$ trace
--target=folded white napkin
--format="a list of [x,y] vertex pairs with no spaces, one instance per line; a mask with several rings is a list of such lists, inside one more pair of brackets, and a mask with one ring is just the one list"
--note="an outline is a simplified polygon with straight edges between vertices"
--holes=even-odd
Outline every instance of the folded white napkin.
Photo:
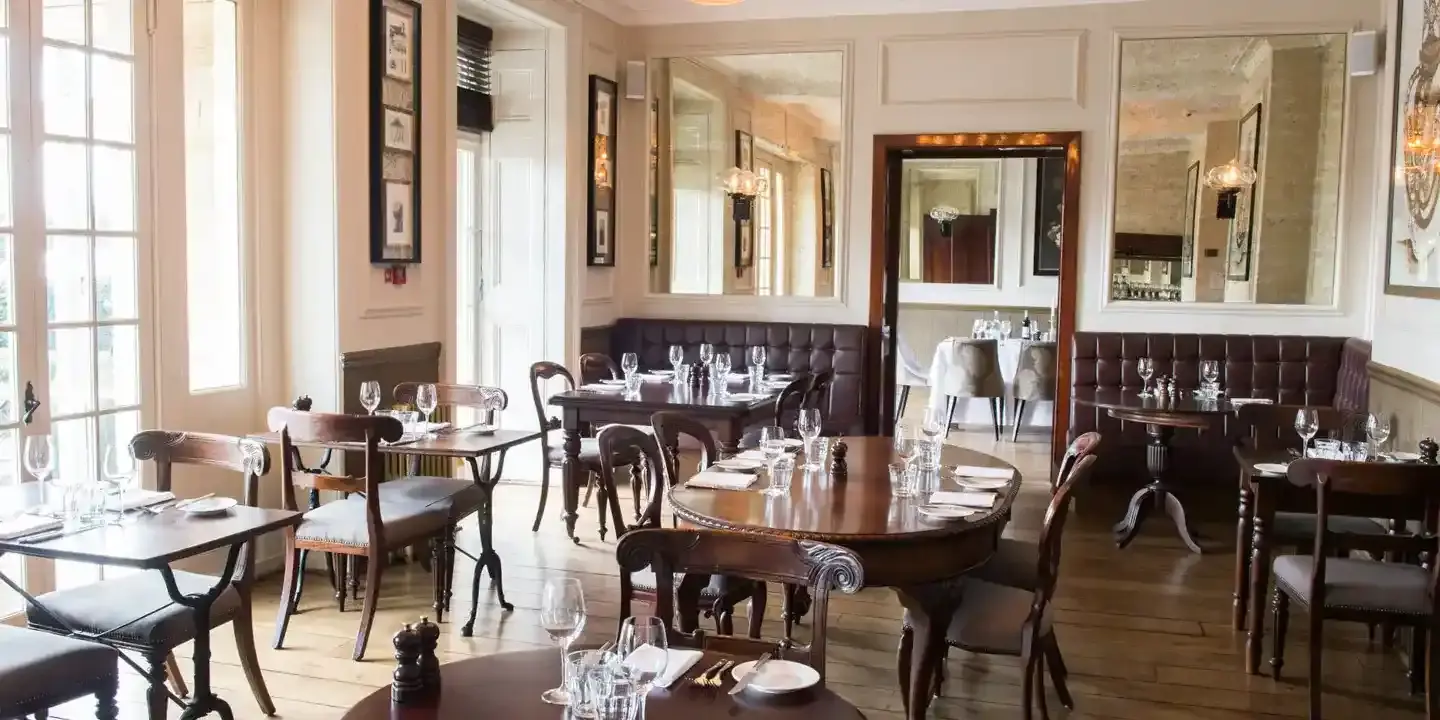
[[0,540],[9,540],[31,534],[60,528],[64,525],[62,520],[30,514],[22,514],[0,522]]
[[751,460],[763,462],[766,460],[763,450],[757,449],[751,449],[742,452],[734,456],[736,459]]
[[1274,400],[1267,398],[1232,398],[1230,401],[1231,404],[1237,406],[1241,406],[1249,404],[1264,404],[1266,405],[1273,404]]
[[131,510],[173,500],[176,496],[170,492],[162,492],[142,489],[140,490],[129,490],[124,493],[123,510]]
[[624,385],[610,385],[595,383],[581,386],[578,390],[589,392],[614,393],[619,393],[625,390]]
[[638,657],[645,657],[648,664],[648,656],[656,653],[665,652],[667,656],[665,668],[654,682],[655,687],[667,688],[696,664],[702,656],[702,652],[694,650],[680,649],[669,649],[664,651],[651,645],[646,644],[635,650],[624,660],[624,664],[629,664]]
[[980,478],[993,479],[1009,479],[1013,477],[1014,469],[1006,468],[984,467],[978,466],[960,465],[955,467],[953,474],[958,477]]
[[685,483],[687,487],[733,490],[745,490],[758,480],[758,475],[751,473],[726,472],[707,470],[696,474]]
[[929,504],[936,505],[951,505],[961,507],[966,507],[986,509],[993,507],[996,497],[995,493],[983,492],[967,492],[943,491],[932,494],[929,499]]

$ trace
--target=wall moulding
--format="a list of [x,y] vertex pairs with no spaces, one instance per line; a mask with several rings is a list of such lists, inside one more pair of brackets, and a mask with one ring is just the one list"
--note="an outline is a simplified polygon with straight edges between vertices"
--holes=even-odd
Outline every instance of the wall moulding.
[[[881,41],[880,81],[881,106],[926,105],[960,103],[1062,102],[1084,108],[1083,85],[1087,31],[1072,31],[990,34],[957,34],[895,37]],[[991,60],[1001,54],[1020,55],[1033,59],[1031,63],[995,66]],[[938,66],[963,67],[987,67],[987,72],[940,74],[928,71]]]

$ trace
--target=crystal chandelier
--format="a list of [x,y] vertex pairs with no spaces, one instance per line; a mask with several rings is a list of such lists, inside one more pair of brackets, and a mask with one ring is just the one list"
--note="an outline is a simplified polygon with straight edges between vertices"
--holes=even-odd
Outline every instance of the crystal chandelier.
[[938,222],[942,236],[949,238],[953,237],[953,221],[959,217],[959,213],[956,208],[949,206],[941,205],[933,208],[927,215]]

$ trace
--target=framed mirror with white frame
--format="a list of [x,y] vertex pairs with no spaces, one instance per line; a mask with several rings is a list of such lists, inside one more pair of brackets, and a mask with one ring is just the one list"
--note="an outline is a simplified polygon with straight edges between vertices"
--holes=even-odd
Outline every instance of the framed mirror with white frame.
[[1347,35],[1340,33],[1120,39],[1118,81],[1110,299],[1125,301],[1329,306],[1335,303],[1347,88]]
[[653,156],[648,290],[650,294],[822,298],[837,297],[837,263],[843,253],[840,203],[845,159],[846,53],[836,50],[653,58],[649,64]]

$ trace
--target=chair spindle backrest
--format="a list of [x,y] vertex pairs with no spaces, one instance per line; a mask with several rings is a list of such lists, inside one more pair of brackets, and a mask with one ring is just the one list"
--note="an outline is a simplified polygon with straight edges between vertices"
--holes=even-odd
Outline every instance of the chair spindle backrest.
[[1078,461],[1095,453],[1102,441],[1102,436],[1097,432],[1092,431],[1084,433],[1071,442],[1061,460],[1056,475],[1051,479],[1052,493],[1060,486],[1064,484]]
[[682,481],[682,472],[679,467],[679,450],[682,437],[690,437],[699,444],[701,452],[699,468],[704,469],[709,467],[720,459],[715,437],[707,427],[692,417],[681,412],[671,411],[662,411],[652,414],[651,424],[664,456],[663,473],[666,487],[672,487]]
[[581,383],[594,383],[604,379],[621,379],[621,371],[617,363],[609,356],[603,353],[592,353],[582,354],[579,358],[578,370]]
[[[615,458],[643,456],[652,468],[665,468],[664,455],[655,436],[631,426],[621,425],[611,425],[602,429],[597,435],[597,443],[600,460],[600,474],[603,487],[612,488],[620,487],[615,478]],[[664,495],[669,486],[662,482],[652,482],[652,495],[641,518],[642,527],[659,527]],[[623,533],[625,528],[617,528],[617,532]]]
[[1039,552],[1038,584],[1031,613],[1029,626],[1033,632],[1038,632],[1043,616],[1054,596],[1058,581],[1061,556],[1063,531],[1073,504],[1074,492],[1087,482],[1097,458],[1095,454],[1088,454],[1075,463],[1064,482],[1055,491],[1047,510],[1038,544]]

